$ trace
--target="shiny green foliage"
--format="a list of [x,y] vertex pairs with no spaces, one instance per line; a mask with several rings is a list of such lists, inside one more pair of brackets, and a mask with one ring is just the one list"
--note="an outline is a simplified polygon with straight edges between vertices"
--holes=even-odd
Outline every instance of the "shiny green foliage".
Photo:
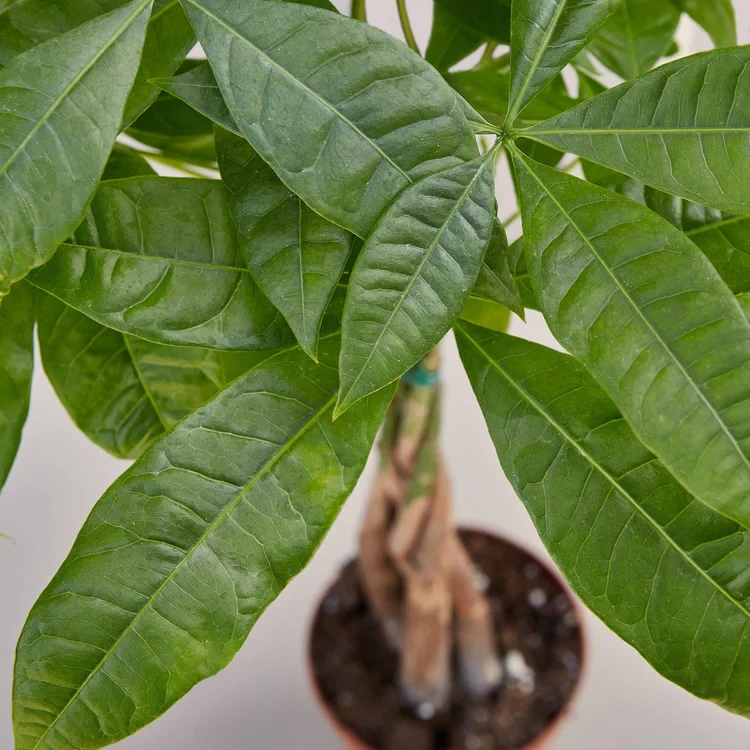
[[211,67],[208,63],[202,63],[172,78],[153,79],[151,83],[186,103],[195,110],[223,128],[237,135],[241,134],[222,96]]
[[337,341],[327,341],[320,349],[320,365],[296,348],[256,366],[150,446],[132,468],[113,484],[95,507],[62,568],[36,603],[19,644],[15,684],[16,747],[20,750],[36,748],[101,747],[124,737],[156,717],[198,682],[227,665],[263,611],[301,569],[318,546],[361,473],[393,388],[369,399],[335,422],[330,421],[337,391]]
[[55,249],[76,227],[101,175],[118,132],[126,97],[134,81],[151,6],[150,0],[136,0],[121,8],[41,44],[16,58],[0,72],[0,275],[0,296],[7,292],[11,284],[48,259]]
[[733,213],[750,213],[750,182],[745,177],[750,171],[750,46],[703,53],[681,59],[603,93],[552,119],[522,133],[626,174],[663,191]]
[[536,344],[461,323],[456,330],[460,351],[504,470],[530,514],[545,545],[578,595],[606,624],[637,649],[659,672],[692,692],[738,713],[750,713],[750,640],[746,637],[750,622],[750,584],[747,573],[750,563],[750,533],[696,501],[639,441],[615,405],[574,359]]
[[516,116],[583,48],[596,31],[608,19],[623,0],[515,0],[512,9],[512,41],[511,48],[513,64],[508,119],[511,124]]
[[245,264],[241,238],[229,213],[224,186],[218,181],[155,177],[143,177],[102,182],[82,225],[71,240],[62,244],[51,261],[31,275],[32,283],[108,327],[162,344],[192,345],[231,350],[268,349],[291,343],[293,339],[281,316],[259,290]]
[[16,456],[28,411],[34,362],[33,335],[35,316],[35,292],[27,283],[21,282],[14,286],[12,293],[6,296],[0,305],[0,489],[4,485]]
[[750,528],[750,435],[745,428],[750,420],[750,326],[733,296],[703,253],[671,224],[636,202],[516,155],[521,185],[525,246],[530,275],[544,314],[556,338],[589,368],[622,411],[638,435],[701,501]]
[[604,65],[625,79],[636,77],[650,70],[661,57],[665,56],[673,41],[680,19],[680,10],[673,0],[620,0],[619,7],[609,21],[591,43],[589,49]]
[[459,315],[477,278],[492,233],[494,200],[493,177],[494,153],[423,179],[404,191],[385,213],[367,240],[352,273],[344,312],[341,360],[341,391],[336,413],[341,413],[358,400],[397,379],[413,366],[440,341]]
[[[97,17],[127,5],[127,0],[18,0],[8,0],[0,10],[0,65],[7,65],[13,58],[39,44],[73,29]],[[194,43],[195,37],[178,0],[155,0],[147,32],[138,73],[126,106],[123,121],[128,124],[153,101],[156,93],[146,80],[152,77],[171,75]]]
[[[453,330],[501,464],[553,557],[584,603],[668,679],[734,712],[750,715],[750,47],[738,47],[731,0],[437,0],[426,58],[377,28],[339,13],[328,0],[0,0],[0,486],[14,460],[29,403],[35,320],[44,369],[61,402],[86,436],[113,455],[136,461],[99,500],[62,567],[34,606],[18,646],[13,705],[17,750],[94,750],[126,737],[156,718],[201,680],[227,666],[264,610],[310,559],[358,479],[398,380]],[[503,334],[526,309],[540,310],[567,355]],[[674,31],[687,13],[723,48],[652,67],[678,52]],[[510,246],[497,212],[517,237],[513,195],[495,195],[496,166],[510,169],[524,231]],[[183,59],[197,39],[208,60]],[[627,80],[611,89],[605,66]],[[198,178],[161,177],[168,166]]]
[[272,352],[230,352],[191,347],[163,346],[108,328],[51,296],[40,292],[37,304],[38,334],[43,365],[49,379],[73,420],[90,439],[118,458],[137,458],[150,441],[202,405],[237,377],[261,361],[271,356]]
[[243,249],[248,266],[257,282],[274,305],[281,311],[303,349],[314,358],[317,350],[318,337],[324,314],[345,267],[353,246],[354,236],[316,214],[282,183],[273,171],[257,154],[245,140],[226,131],[219,131],[216,136],[220,170],[230,197],[230,202],[237,227],[244,238]]
[[449,86],[432,67],[393,38],[363,23],[314,7],[261,0],[182,0],[211,64],[228,108],[241,131],[260,155],[268,161],[282,180],[319,214],[364,238],[387,206],[405,188],[419,178],[473,158],[477,152],[469,123]]

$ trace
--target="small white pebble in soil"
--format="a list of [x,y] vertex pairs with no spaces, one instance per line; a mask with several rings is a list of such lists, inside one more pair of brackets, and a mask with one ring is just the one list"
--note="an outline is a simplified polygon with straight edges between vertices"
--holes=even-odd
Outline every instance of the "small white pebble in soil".
[[325,614],[330,616],[337,614],[340,608],[340,602],[337,596],[329,596],[324,600],[323,605],[323,610]]
[[567,597],[562,593],[555,596],[553,600],[553,604],[556,612],[561,614],[568,611],[569,607],[569,603]]
[[530,591],[527,598],[529,604],[537,610],[546,604],[548,598],[546,592],[542,589],[537,587]]
[[424,721],[428,721],[434,718],[436,713],[436,709],[434,705],[428,702],[423,702],[417,706],[416,710],[416,714],[418,718]]
[[571,628],[575,628],[578,624],[578,620],[576,614],[573,610],[570,610],[564,615],[563,620],[564,624]]
[[507,652],[504,662],[506,672],[510,681],[516,684],[519,690],[523,693],[528,695],[534,692],[535,686],[535,672],[527,663],[522,653],[515,648]]
[[475,735],[472,735],[467,738],[465,742],[465,747],[469,750],[482,750],[484,744],[481,738]]
[[532,562],[528,562],[523,567],[523,572],[524,576],[528,579],[533,579],[537,577],[540,571],[540,567],[536,564]]
[[490,714],[488,710],[484,708],[478,708],[473,717],[476,723],[481,724],[487,723],[490,719]]
[[478,568],[475,568],[475,581],[477,586],[479,590],[483,592],[487,592],[490,586],[491,581],[488,575]]

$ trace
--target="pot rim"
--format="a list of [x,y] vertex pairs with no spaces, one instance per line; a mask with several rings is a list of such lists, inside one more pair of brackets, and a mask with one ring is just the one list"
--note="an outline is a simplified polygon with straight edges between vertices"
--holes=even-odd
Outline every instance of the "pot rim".
[[[511,540],[502,534],[475,526],[460,525],[458,531],[480,534],[501,542],[524,553],[532,558],[554,578],[565,592],[576,615],[579,625],[581,648],[579,674],[570,697],[553,721],[538,735],[527,744],[516,750],[542,750],[551,738],[559,732],[580,695],[581,686],[587,681],[590,644],[584,617],[584,607],[556,566],[540,558],[536,552]],[[340,574],[339,572],[324,589],[309,621],[306,653],[309,677],[317,703],[338,735],[351,750],[376,750],[345,725],[324,695],[315,670],[312,651],[312,632],[327,593]]]

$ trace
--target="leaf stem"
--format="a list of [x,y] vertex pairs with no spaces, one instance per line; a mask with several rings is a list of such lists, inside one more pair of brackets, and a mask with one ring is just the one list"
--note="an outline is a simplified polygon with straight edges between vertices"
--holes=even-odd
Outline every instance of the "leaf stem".
[[367,21],[366,0],[352,0],[352,4],[351,17],[358,20],[365,22]]
[[400,20],[405,39],[408,46],[413,50],[419,54],[421,54],[413,32],[406,5],[406,0],[396,0]]
[[480,62],[480,66],[490,62],[493,58],[494,53],[498,46],[497,42],[489,41],[481,57]]

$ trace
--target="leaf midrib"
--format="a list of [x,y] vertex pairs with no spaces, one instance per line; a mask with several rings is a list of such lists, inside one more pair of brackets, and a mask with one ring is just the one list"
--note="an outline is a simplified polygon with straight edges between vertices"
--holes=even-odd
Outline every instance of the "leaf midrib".
[[413,180],[381,147],[323,97],[306,85],[285,68],[227,23],[194,0],[182,0],[188,2],[228,31],[232,35],[246,44],[257,54],[312,97],[320,103],[361,137],[365,141],[388,163],[400,174],[406,179],[408,184],[412,184]]
[[554,128],[547,130],[534,128],[516,131],[516,135],[533,139],[537,136],[564,135],[638,135],[651,134],[658,135],[733,134],[750,133],[750,127],[733,127],[729,126],[715,127],[665,128],[654,128],[645,126],[640,128],[603,128],[593,129],[584,127],[578,128]]
[[122,333],[123,340],[138,379],[158,419],[162,426],[164,431],[169,430],[169,426],[166,421],[161,410],[157,404],[148,384],[133,350],[128,334]]
[[[709,411],[722,432],[726,435],[744,465],[750,471],[750,459],[745,454],[738,442],[714,407],[664,340],[646,317],[609,266],[600,255],[593,244],[570,215],[546,187],[530,166],[528,161],[522,157],[519,151],[514,149],[515,154],[524,164],[526,168],[549,198],[557,207],[560,212],[582,239],[600,265],[605,270],[638,317],[646,326],[656,341],[667,355],[669,359],[680,371],[685,381],[691,388]],[[731,516],[726,516],[744,526],[743,522]]]
[[431,256],[447,227],[456,215],[486,167],[493,159],[494,149],[484,157],[484,161],[458,200],[445,221],[437,230],[435,237],[428,247],[424,257],[413,274],[403,293],[399,298],[398,302],[382,327],[380,333],[371,348],[367,358],[345,396],[339,400],[342,405],[346,404],[352,392],[362,378],[381,342],[386,333],[420,275],[424,267]]
[[68,702],[61,710],[31,750],[37,750],[50,732],[55,727],[62,717],[78,698],[89,683],[113,654],[123,640],[133,629],[145,612],[149,610],[161,593],[174,578],[184,565],[228,516],[256,483],[261,478],[277,464],[307,432],[318,424],[323,417],[333,406],[336,399],[335,394],[312,415],[298,431],[260,468],[248,483],[239,489],[236,496],[207,528],[206,530],[175,567],[143,606],[90,673]]
[[551,22],[549,27],[544,35],[543,40],[538,49],[534,59],[524,79],[521,89],[518,94],[510,104],[507,117],[508,123],[508,127],[511,127],[520,109],[523,98],[526,93],[546,51],[550,41],[556,29],[562,14],[566,7],[568,0],[561,0]]
[[62,103],[78,85],[99,60],[117,41],[125,32],[133,21],[153,0],[141,0],[135,11],[131,14],[108,41],[91,59],[56,98],[42,116],[34,125],[28,134],[0,168],[0,175],[5,174],[10,167],[42,127],[54,114]]
[[[544,418],[559,432],[561,436],[583,456],[595,469],[599,471],[618,492],[631,503],[634,509],[643,516],[664,539],[674,549],[703,577],[718,591],[722,593],[731,603],[741,611],[744,616],[750,619],[750,611],[728,591],[716,581],[700,566],[691,557],[669,534],[666,529],[653,518],[618,481],[613,475],[609,472],[574,439],[530,393],[521,387],[516,380],[511,377],[468,332],[459,322],[455,327],[480,353],[493,368]],[[694,497],[693,502],[701,502]]]
[[197,261],[193,261],[149,254],[124,251],[115,249],[77,243],[66,242],[61,244],[59,248],[67,248],[97,252],[115,255],[138,261],[142,260],[170,264],[199,268],[203,270],[211,270],[250,274],[249,269],[238,266],[230,266]]

